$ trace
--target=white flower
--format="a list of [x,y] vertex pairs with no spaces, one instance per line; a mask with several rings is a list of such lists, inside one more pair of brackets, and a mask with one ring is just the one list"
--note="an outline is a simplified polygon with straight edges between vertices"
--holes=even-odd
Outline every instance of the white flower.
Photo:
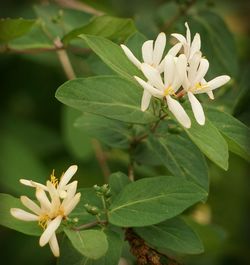
[[76,193],[76,187],[77,182],[75,181],[69,184],[68,185],[66,197],[61,201],[58,191],[54,185],[49,181],[47,181],[46,185],[48,193],[50,197],[49,199],[43,187],[36,187],[36,197],[40,205],[37,204],[26,196],[21,196],[21,201],[25,207],[34,213],[31,213],[26,211],[18,208],[10,208],[11,215],[20,220],[27,221],[37,221],[38,223],[44,230],[40,238],[39,243],[41,247],[49,243],[52,252],[57,258],[60,254],[59,245],[56,236],[56,231],[60,225],[62,220],[67,218],[67,217],[72,211],[80,200],[81,193]]
[[207,59],[201,58],[201,53],[197,51],[193,56],[189,63],[189,67],[187,67],[187,73],[183,81],[182,85],[184,89],[187,93],[195,118],[200,125],[205,125],[205,117],[204,112],[202,106],[198,100],[194,95],[195,94],[207,93],[212,100],[214,97],[212,91],[228,82],[230,79],[230,77],[226,75],[222,75],[215,78],[208,82],[204,78],[207,72],[209,67],[209,63]]
[[[72,165],[67,169],[65,173],[61,176],[60,181],[56,178],[53,171],[50,177],[51,178],[50,182],[56,187],[59,194],[61,198],[64,198],[66,196],[69,186],[68,184],[71,179],[76,172],[77,171],[77,167],[76,165]],[[38,187],[44,189],[42,190],[48,191],[48,187],[45,185],[41,184],[37,182],[31,181],[33,180],[20,179],[20,182],[25,185],[28,186],[38,188]],[[73,182],[69,185],[74,185],[72,184],[75,182]],[[77,185],[77,181],[76,183],[75,185]]]
[[201,42],[199,33],[196,33],[191,43],[191,35],[189,27],[187,22],[185,23],[186,29],[186,38],[181,34],[176,33],[170,34],[174,37],[183,45],[184,53],[186,55],[188,63],[192,58],[193,56],[196,52],[200,51],[201,46]]
[[[162,60],[162,59],[166,44],[166,37],[165,33],[161,32],[157,37],[155,41],[155,42],[152,40],[148,40],[142,44],[142,54],[143,62],[148,64],[160,71],[162,73],[164,69],[164,61],[166,57]],[[128,47],[122,44],[121,47],[128,58],[131,62],[141,70],[142,63],[137,59]],[[182,44],[178,43],[169,50],[167,54],[175,56],[179,51],[181,48]]]
[[[170,55],[166,56],[164,71],[164,83],[160,74],[156,69],[151,66],[147,64],[142,64],[141,68],[148,81],[146,82],[140,78],[135,76],[135,78],[140,85],[152,96],[159,98],[165,98],[170,111],[171,111],[178,121],[180,123],[186,128],[190,128],[191,122],[188,116],[183,108],[179,102],[170,96],[175,94],[180,87],[183,81],[185,75],[187,61],[186,56],[182,54],[177,58]],[[142,110],[146,110],[148,107],[150,102],[150,98],[142,97]]]

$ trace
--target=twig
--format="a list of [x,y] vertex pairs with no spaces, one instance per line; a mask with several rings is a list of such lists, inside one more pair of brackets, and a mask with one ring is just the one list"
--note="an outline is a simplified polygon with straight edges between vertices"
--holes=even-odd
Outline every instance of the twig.
[[54,41],[55,46],[57,49],[57,54],[63,68],[66,75],[69,80],[74,79],[76,76],[73,69],[66,51],[63,48],[63,44],[60,39],[61,38],[56,38]]
[[92,7],[86,4],[87,3],[80,2],[76,0],[55,0],[56,3],[64,7],[79,10],[84,11],[84,12],[98,16],[100,16],[104,14],[105,13]]
[[96,139],[92,139],[92,145],[94,149],[97,160],[98,161],[103,174],[105,183],[108,183],[108,178],[110,174],[110,170],[108,165],[107,163],[107,159],[105,154],[100,144]]
[[89,228],[94,227],[98,225],[107,225],[108,223],[108,221],[106,220],[100,220],[98,221],[99,220],[95,221],[85,224],[82,225],[77,227],[73,227],[72,229],[76,231],[78,231]]

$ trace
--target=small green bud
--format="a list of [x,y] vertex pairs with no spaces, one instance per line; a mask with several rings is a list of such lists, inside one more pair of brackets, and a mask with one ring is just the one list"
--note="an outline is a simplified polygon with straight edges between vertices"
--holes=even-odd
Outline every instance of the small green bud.
[[93,215],[99,215],[100,213],[100,211],[98,207],[87,204],[84,205],[84,206],[87,212]]

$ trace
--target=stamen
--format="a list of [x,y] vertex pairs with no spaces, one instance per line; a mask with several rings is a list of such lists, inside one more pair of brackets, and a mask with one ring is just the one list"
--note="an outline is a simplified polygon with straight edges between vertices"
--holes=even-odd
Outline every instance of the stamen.
[[172,87],[173,86],[171,86],[167,87],[164,91],[163,96],[172,95],[172,94],[176,95]]
[[195,86],[190,90],[194,92],[195,91],[204,89],[208,87],[208,85],[206,84],[202,84],[199,82],[200,83],[196,83]]
[[39,227],[40,226],[45,230],[47,227],[47,223],[49,220],[50,219],[48,215],[42,215],[44,216],[40,216],[38,223]]
[[55,170],[53,168],[52,174],[50,175],[50,179],[52,180],[50,180],[52,184],[56,187],[57,187],[59,183],[58,178],[56,178],[54,174]]

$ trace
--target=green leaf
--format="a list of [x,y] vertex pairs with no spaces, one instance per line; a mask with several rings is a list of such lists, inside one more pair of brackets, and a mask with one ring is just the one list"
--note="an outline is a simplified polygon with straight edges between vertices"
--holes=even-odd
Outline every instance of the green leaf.
[[210,120],[222,134],[226,140],[230,151],[240,156],[248,161],[250,161],[250,143],[249,139],[250,133],[250,129],[245,125],[241,122],[229,114],[222,111],[220,111],[216,109],[209,108],[207,112],[207,115]]
[[129,128],[128,124],[114,120],[109,119],[98,115],[90,114],[86,113],[79,118],[78,118],[74,124],[77,129],[81,129],[85,133],[92,137],[97,139],[107,145],[115,148],[128,149],[131,136],[129,132]]
[[187,208],[207,196],[207,194],[196,185],[184,179],[170,176],[161,176],[158,177],[142,179],[127,185],[119,195],[114,200],[110,207],[109,216],[109,221],[114,225],[127,227],[134,226],[145,226],[154,224],[171,218],[181,213]]
[[21,184],[19,181],[20,178],[31,179],[41,183],[46,181],[46,176],[51,172],[47,172],[47,171],[39,158],[35,154],[29,146],[24,143],[19,139],[17,135],[11,134],[7,132],[2,134],[1,133],[0,142],[1,149],[0,150],[0,154],[2,158],[0,162],[1,173],[3,177],[0,180],[1,186],[10,192],[12,192],[18,195],[24,194],[29,195],[34,195],[33,189],[32,189]]
[[207,118],[205,125],[201,126],[195,120],[191,111],[187,111],[188,114],[192,122],[192,125],[190,129],[184,128],[187,134],[190,138],[207,157],[216,164],[223,169],[226,170],[228,169],[228,147],[227,143],[218,130]]
[[108,65],[109,67],[120,75],[130,80],[131,80],[138,86],[133,78],[134,75],[141,77],[142,73],[138,70],[138,68],[131,63],[124,53],[121,47],[113,42],[105,38],[97,36],[85,35],[80,35],[79,37],[83,39],[92,50],[102,59],[104,63]]
[[65,43],[67,43],[73,39],[77,38],[80,34],[85,34],[96,35],[111,39],[112,40],[118,39],[119,40],[123,40],[127,38],[136,31],[136,29],[132,19],[127,19],[115,17],[105,15],[103,16],[94,17],[92,21],[86,25],[77,28],[73,30],[64,36],[62,40]]
[[174,176],[178,176],[185,177],[189,180],[193,181],[200,186],[207,192],[209,187],[208,171],[206,163],[202,153],[200,151],[185,135],[181,134],[168,134],[163,137],[157,138],[151,135],[148,139],[148,145],[151,151],[155,154],[157,158]]
[[0,42],[7,42],[16,38],[20,37],[24,35],[31,30],[31,29],[36,22],[36,20],[28,20],[20,18],[18,19],[13,19],[7,18],[5,19],[0,19]]
[[192,17],[190,25],[192,32],[199,32],[201,36],[202,44],[202,50],[208,59],[210,63],[210,69],[212,69],[212,76],[222,74],[228,74],[235,77],[237,74],[238,69],[237,54],[236,48],[233,36],[223,19],[217,14],[211,11],[206,10],[199,12]]
[[34,236],[40,236],[43,230],[39,227],[37,222],[27,222],[19,220],[13,217],[10,213],[10,209],[13,208],[20,208],[25,210],[25,208],[19,199],[7,194],[0,193],[0,225],[13,229],[22,233]]
[[64,231],[74,247],[77,251],[86,257],[92,259],[98,259],[103,256],[107,252],[108,248],[108,242],[105,233],[101,231],[96,230],[92,230],[74,231],[69,229],[65,229]]
[[177,217],[172,219],[171,219],[158,224],[146,227],[135,228],[135,232],[147,242],[151,246],[160,250],[169,250],[180,253],[191,254],[196,254],[200,253],[204,251],[202,242],[195,232],[191,228],[182,218]]
[[63,37],[64,35],[80,25],[83,25],[87,23],[91,17],[91,15],[81,11],[70,9],[62,9],[62,8],[55,5],[36,5],[34,6],[34,10],[37,16],[42,22],[45,28],[49,33],[51,35],[55,37]]
[[87,160],[93,156],[93,150],[91,142],[91,138],[89,136],[86,132],[75,127],[74,124],[75,120],[82,114],[78,111],[71,108],[65,107],[63,108],[62,117],[62,126],[63,138],[66,145],[71,154],[75,156],[78,159],[83,160]]
[[122,248],[123,240],[120,235],[115,232],[110,230],[106,230],[105,232],[107,236],[108,244],[109,247],[105,255],[99,259],[98,260],[94,260],[81,255],[79,252],[74,249],[70,243],[70,241],[65,238],[63,240],[62,246],[60,247],[61,251],[61,254],[58,260],[57,265],[67,265],[71,264],[78,265],[117,265],[121,256],[121,252]]
[[112,174],[109,176],[109,183],[111,190],[112,195],[112,199],[118,195],[124,188],[124,187],[130,183],[130,179],[129,181],[128,176],[121,172],[117,172]]
[[139,88],[132,83],[124,79],[117,76],[99,76],[101,77],[79,78],[68,81],[58,88],[56,94],[56,98],[63,103],[74,108],[82,111],[99,115],[109,118],[132,123],[149,123],[155,120],[155,117],[149,112],[142,112],[140,108],[140,103],[142,92]]

